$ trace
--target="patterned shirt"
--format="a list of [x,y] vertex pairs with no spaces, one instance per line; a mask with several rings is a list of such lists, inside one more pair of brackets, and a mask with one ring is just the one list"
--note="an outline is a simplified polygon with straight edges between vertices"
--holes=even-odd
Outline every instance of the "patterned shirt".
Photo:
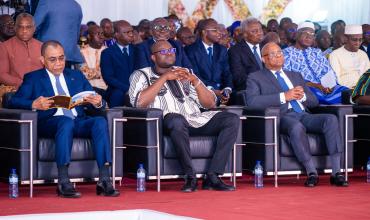
[[[220,111],[209,111],[201,112],[200,109],[204,107],[201,105],[196,91],[189,81],[180,81],[176,80],[171,82],[167,81],[163,86],[153,101],[147,108],[158,108],[163,110],[164,116],[170,113],[177,113],[183,115],[188,122],[192,127],[197,128],[204,126],[213,116]],[[130,82],[129,95],[131,104],[135,107],[137,107],[137,102],[140,97],[140,93],[154,83],[160,76],[150,67],[147,67],[136,71],[130,76]],[[175,92],[169,87],[173,86],[179,88],[180,96],[175,94]],[[214,98],[216,101],[216,97],[214,94]]]
[[325,75],[329,74],[330,78],[332,78],[332,81],[336,81],[335,73],[331,67],[328,60],[322,53],[320,49],[309,47],[303,50],[294,47],[293,45],[283,50],[285,60],[283,68],[284,70],[296,72],[300,72],[305,80],[310,82],[322,84],[321,80]]
[[362,75],[358,81],[352,93],[352,100],[356,100],[357,98],[361,96],[370,95],[370,86],[369,88],[370,82],[370,69]]

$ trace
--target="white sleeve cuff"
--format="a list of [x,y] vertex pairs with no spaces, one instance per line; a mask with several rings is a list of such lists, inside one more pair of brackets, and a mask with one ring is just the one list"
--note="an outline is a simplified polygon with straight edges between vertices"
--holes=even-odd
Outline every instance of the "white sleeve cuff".
[[284,92],[281,92],[280,95],[280,102],[281,104],[285,104],[286,102],[285,96]]
[[302,103],[306,101],[307,99],[305,92],[304,95],[299,101]]

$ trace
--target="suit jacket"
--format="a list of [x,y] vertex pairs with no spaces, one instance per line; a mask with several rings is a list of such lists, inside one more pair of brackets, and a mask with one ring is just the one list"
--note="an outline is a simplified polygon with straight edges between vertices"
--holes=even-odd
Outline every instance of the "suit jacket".
[[[45,69],[40,69],[27,74],[24,77],[23,82],[18,90],[8,103],[11,108],[26,109],[31,110],[33,101],[41,96],[48,97],[55,96],[54,91],[48,74]],[[65,69],[63,72],[64,76],[68,89],[70,95],[72,96],[80,92],[85,91],[93,91],[93,88],[83,74],[79,71],[69,69]],[[47,110],[37,110],[38,114],[38,119],[42,120],[53,116],[57,110],[56,108],[52,108]],[[85,117],[84,106],[78,106],[74,108],[76,109],[78,117]],[[86,105],[90,108],[93,108],[92,105]],[[106,102],[103,101],[103,109]]]
[[213,59],[212,64],[209,60],[208,52],[206,50],[202,41],[198,40],[190,46],[185,47],[185,51],[190,61],[193,68],[194,73],[208,86],[212,86],[214,89],[221,90],[226,87],[232,88],[232,76],[229,69],[228,56],[227,52],[227,48],[219,44],[215,43],[213,46]]
[[[124,104],[124,96],[128,90],[130,85],[129,78],[133,70],[134,57],[135,52],[133,46],[129,44],[129,57],[124,56],[118,45],[115,44],[110,47],[102,51],[100,64],[102,76],[104,80],[108,86],[107,91],[108,102],[111,107],[122,105]],[[116,103],[114,106],[112,106],[112,103]]]
[[[277,80],[271,71],[267,69],[264,69],[250,74],[247,79],[246,98],[247,106],[249,106],[263,109],[269,107],[280,107],[280,113],[285,114],[288,110],[288,101],[284,104],[280,104],[280,93],[283,92]],[[306,110],[309,108],[314,107],[318,105],[318,101],[316,97],[306,85],[305,82],[300,73],[292,72],[288,71],[284,71],[284,72],[293,84],[293,87],[298,86],[303,86],[306,97],[306,101],[302,103]]]
[[260,68],[256,60],[252,51],[246,42],[243,40],[230,48],[229,51],[229,62],[233,80],[235,90],[239,91],[241,90],[245,90],[246,86],[246,82],[249,74],[256,71],[260,70]]
[[[154,43],[153,37],[149,39],[135,46],[135,48],[134,70],[135,70],[151,66],[152,67],[155,65],[151,59],[151,47]],[[191,64],[187,57],[181,44],[177,41],[170,39],[168,41],[175,49],[176,47],[176,59],[175,66],[185,67],[186,68],[192,68]]]
[[78,63],[82,63],[83,59],[78,47],[77,44],[79,37],[80,28],[82,17],[82,13],[81,6],[74,0],[60,0],[56,1],[44,0],[39,0],[34,17],[35,22],[36,26],[36,38],[43,42],[50,40],[57,40],[63,45],[66,56],[66,60]]

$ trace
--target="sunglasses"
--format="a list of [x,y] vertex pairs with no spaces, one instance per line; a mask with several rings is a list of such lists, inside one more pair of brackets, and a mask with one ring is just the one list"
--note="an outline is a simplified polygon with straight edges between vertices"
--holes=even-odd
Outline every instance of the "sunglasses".
[[158,53],[160,53],[162,55],[175,54],[176,52],[176,48],[170,48],[168,49],[164,49],[157,51],[153,52],[153,54]]

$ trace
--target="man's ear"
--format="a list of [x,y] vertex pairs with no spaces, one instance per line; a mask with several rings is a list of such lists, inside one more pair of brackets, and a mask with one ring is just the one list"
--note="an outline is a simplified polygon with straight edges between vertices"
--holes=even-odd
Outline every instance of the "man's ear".
[[155,63],[156,63],[156,59],[154,54],[151,55],[151,60]]
[[45,66],[45,58],[43,56],[39,56],[41,57],[39,58],[42,64]]
[[261,56],[261,59],[264,64],[265,62],[265,56]]

